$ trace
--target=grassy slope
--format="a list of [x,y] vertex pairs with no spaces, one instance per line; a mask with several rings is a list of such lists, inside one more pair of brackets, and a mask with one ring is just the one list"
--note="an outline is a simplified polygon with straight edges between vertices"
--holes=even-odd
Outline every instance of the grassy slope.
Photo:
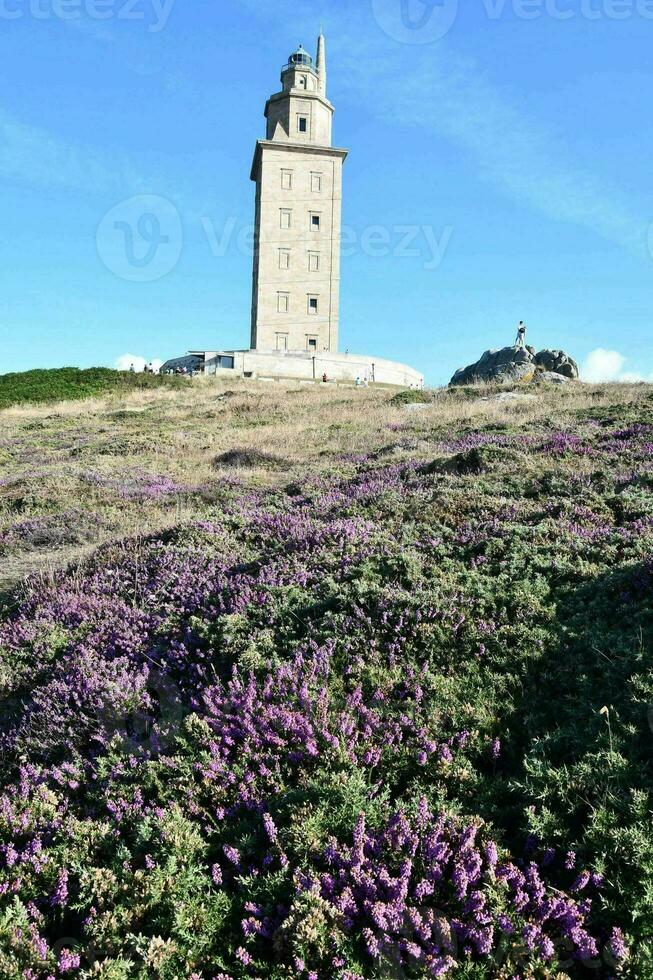
[[83,370],[71,366],[58,369],[38,370],[0,375],[0,410],[15,405],[27,403],[37,404],[76,399],[83,399],[115,392],[126,393],[133,390],[157,388],[167,385],[179,383],[179,379],[115,371],[107,368],[94,368]]
[[[124,545],[110,545],[95,563],[28,594],[27,621],[46,616],[45,645],[26,639],[0,662],[7,718],[17,712],[23,727],[17,753],[50,767],[78,752],[73,790],[50,779],[62,810],[83,821],[47,838],[51,868],[25,874],[20,895],[37,901],[57,886],[56,868],[68,867],[75,909],[46,914],[45,933],[51,941],[69,935],[113,964],[101,977],[144,978],[155,960],[165,980],[182,976],[251,976],[235,953],[243,942],[254,957],[258,976],[306,976],[283,966],[298,952],[323,970],[325,936],[336,936],[349,965],[368,977],[378,975],[358,943],[325,918],[325,908],[297,903],[279,933],[272,965],[268,944],[244,940],[240,926],[247,894],[268,910],[292,901],[292,872],[317,866],[330,834],[346,844],[359,811],[379,827],[399,802],[409,808],[425,793],[434,809],[483,820],[501,847],[540,859],[546,846],[579,853],[572,872],[558,856],[546,873],[549,885],[568,891],[581,866],[603,873],[607,881],[593,911],[595,933],[617,924],[633,937],[632,961],[619,971],[602,944],[594,976],[652,977],[653,801],[648,706],[652,701],[653,398],[649,387],[581,388],[544,393],[539,403],[490,404],[457,392],[416,410],[393,403],[386,392],[244,386],[234,391],[204,383],[176,392],[150,392],[48,409],[15,409],[0,416],[0,548],[7,582],[27,569],[51,569],[107,541],[132,536]],[[98,597],[97,663],[107,656],[107,630],[134,617],[150,663],[183,640],[195,664],[207,660],[215,684],[228,678],[234,665],[262,684],[300,652],[333,644],[328,709],[336,721],[359,685],[369,706],[384,692],[383,731],[360,733],[361,751],[354,760],[320,745],[323,756],[297,770],[283,757],[272,788],[253,783],[276,820],[289,866],[275,864],[256,881],[214,888],[209,869],[234,845],[255,864],[262,854],[257,814],[216,821],[216,807],[233,804],[227,789],[195,779],[193,765],[205,758],[214,716],[197,704],[159,760],[158,752],[125,774],[119,744],[108,762],[89,765],[88,717],[104,716],[86,682],[61,717],[42,708],[63,696],[54,665],[95,649],[93,635],[79,634],[74,606],[88,594]],[[455,977],[586,976],[588,967],[571,964],[559,973],[533,963],[527,972],[515,948],[500,961],[458,967]],[[138,757],[150,742],[133,733],[133,696],[114,691],[110,729],[125,737]],[[224,594],[235,610],[216,616],[205,562],[242,569]],[[95,821],[110,799],[133,800],[135,825],[121,826],[115,842]],[[440,747],[425,763],[413,735],[391,750],[386,735],[401,714],[417,718],[423,741]],[[166,670],[182,703],[204,683],[173,657]],[[33,961],[7,939],[16,910],[0,924],[11,950],[0,963],[8,977]],[[139,784],[168,817],[143,816],[132,796]],[[125,892],[92,884],[84,867],[103,877],[128,875]],[[449,760],[442,749],[464,731],[470,734]],[[302,694],[283,694],[283,705],[305,704],[311,681]],[[82,927],[79,920],[100,903],[98,922]],[[145,615],[164,608],[150,636]],[[157,868],[144,880],[141,869],[146,853]],[[364,761],[378,739],[381,761]],[[133,652],[135,640],[125,634],[117,643]],[[250,588],[270,598],[262,610]],[[158,701],[171,695],[158,677]],[[422,975],[393,963],[400,976]],[[56,598],[68,612],[51,613]],[[21,593],[10,602],[20,614]],[[308,915],[315,934],[301,926]]]
[[[90,546],[125,535],[152,532],[203,512],[233,470],[216,462],[218,456],[244,447],[277,455],[283,466],[251,466],[236,474],[251,486],[282,485],[285,480],[342,469],[342,457],[380,453],[380,459],[406,459],[429,455],[428,439],[434,432],[509,422],[517,429],[553,414],[564,424],[566,409],[605,404],[624,397],[624,389],[597,388],[544,393],[541,403],[499,404],[480,402],[481,390],[440,393],[432,410],[424,414],[403,407],[402,400],[384,391],[290,385],[229,385],[199,380],[161,389],[157,377],[116,375],[147,386],[143,389],[58,404],[16,406],[0,414],[0,555],[0,589],[33,570],[51,569],[88,552]],[[644,398],[644,390],[629,389],[629,397]],[[38,526],[21,531],[22,524],[34,521]]]

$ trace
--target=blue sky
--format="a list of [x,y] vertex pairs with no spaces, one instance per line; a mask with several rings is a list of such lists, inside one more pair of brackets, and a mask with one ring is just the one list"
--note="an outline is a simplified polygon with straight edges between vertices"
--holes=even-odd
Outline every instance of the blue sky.
[[[310,4],[262,0],[0,0],[0,61],[5,79],[0,107],[0,259],[2,274],[0,372],[40,366],[109,364],[127,352],[150,359],[172,356],[191,348],[240,348],[249,342],[253,189],[248,177],[256,138],[264,136],[264,100],[279,87],[279,68],[300,41],[312,51],[321,21],[327,34],[330,96],[336,107],[335,142],[351,150],[346,164],[343,219],[348,233],[342,272],[341,347],[407,361],[424,370],[430,383],[440,383],[487,348],[512,342],[517,320],[526,319],[534,345],[566,348],[588,367],[588,377],[653,376],[653,183],[651,179],[653,0],[315,0]],[[122,248],[110,230],[123,221]]]

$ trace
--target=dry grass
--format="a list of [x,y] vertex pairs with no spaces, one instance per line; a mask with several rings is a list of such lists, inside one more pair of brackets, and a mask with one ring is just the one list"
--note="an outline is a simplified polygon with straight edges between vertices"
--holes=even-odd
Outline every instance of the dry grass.
[[[643,403],[652,397],[652,385],[574,385],[537,391],[537,401],[482,401],[491,391],[435,390],[431,404],[423,406],[397,406],[388,390],[291,384],[222,383],[200,378],[182,390],[155,390],[53,405],[15,407],[0,412],[0,587],[7,588],[28,573],[47,571],[85,556],[97,543],[116,537],[157,531],[205,513],[212,497],[236,480],[244,486],[275,487],[315,474],[348,472],[347,456],[380,453],[383,458],[430,457],[432,442],[454,431],[491,426],[519,429],[554,423],[562,425],[578,409]],[[214,464],[217,456],[241,451],[276,457],[286,464],[228,467]],[[142,494],[139,488],[171,480],[171,492]],[[71,526],[62,537],[56,523],[66,513]]]

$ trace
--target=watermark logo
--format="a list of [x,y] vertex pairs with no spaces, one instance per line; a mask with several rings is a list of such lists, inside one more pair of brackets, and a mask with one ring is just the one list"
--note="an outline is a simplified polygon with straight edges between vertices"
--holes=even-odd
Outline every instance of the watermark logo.
[[181,255],[183,244],[183,234],[181,218],[175,205],[165,198],[153,195],[140,195],[119,203],[106,214],[98,227],[96,239],[98,255],[106,267],[118,277],[131,282],[154,282],[169,274],[176,266]]
[[109,742],[118,738],[123,752],[130,755],[144,755],[152,759],[171,751],[187,713],[181,692],[170,676],[157,668],[150,672],[145,689],[141,693],[141,704],[127,715],[112,709],[105,711],[99,719],[104,741]]
[[139,22],[145,25],[148,32],[158,33],[164,30],[169,20],[175,0],[0,0],[0,20],[16,20],[27,18],[38,20],[56,19],[66,21],[79,21],[83,19],[99,21],[117,20]]
[[375,19],[381,28],[390,38],[401,43],[413,45],[431,44],[443,38],[453,27],[458,15],[458,0],[372,0],[372,7]]

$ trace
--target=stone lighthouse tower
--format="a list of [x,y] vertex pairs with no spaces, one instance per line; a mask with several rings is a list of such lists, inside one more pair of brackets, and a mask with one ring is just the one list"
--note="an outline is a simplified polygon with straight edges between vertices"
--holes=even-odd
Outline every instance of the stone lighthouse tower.
[[281,71],[282,90],[269,99],[264,110],[267,121],[266,139],[257,142],[251,177],[256,184],[256,200],[251,349],[283,351],[334,352],[338,350],[342,168],[348,151],[332,147],[332,120],[334,108],[327,98],[326,44],[323,34],[319,35],[316,61],[300,46]]

